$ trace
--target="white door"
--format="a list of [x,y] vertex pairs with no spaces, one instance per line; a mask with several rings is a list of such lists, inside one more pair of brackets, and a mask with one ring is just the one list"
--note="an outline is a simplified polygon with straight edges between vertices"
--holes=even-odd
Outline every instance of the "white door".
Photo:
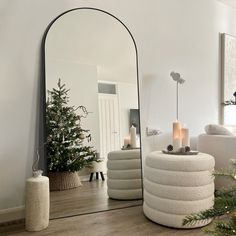
[[105,159],[104,160],[105,164],[107,159],[107,154],[111,151],[118,150],[121,148],[120,143],[120,134],[119,119],[119,115],[118,98],[116,94],[105,94],[99,93],[98,98],[99,96],[99,113],[100,135],[100,157]]

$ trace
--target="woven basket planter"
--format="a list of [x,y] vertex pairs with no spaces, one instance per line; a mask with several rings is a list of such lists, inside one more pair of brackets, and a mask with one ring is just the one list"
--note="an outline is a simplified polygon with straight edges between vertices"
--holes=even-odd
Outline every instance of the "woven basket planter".
[[50,191],[59,191],[71,189],[76,188],[80,186],[82,186],[80,179],[77,173],[78,172],[49,172],[48,174],[50,186]]

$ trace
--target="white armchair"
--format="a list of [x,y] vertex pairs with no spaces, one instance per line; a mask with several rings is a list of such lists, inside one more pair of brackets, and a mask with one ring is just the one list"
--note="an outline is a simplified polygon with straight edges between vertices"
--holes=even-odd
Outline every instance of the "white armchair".
[[[198,138],[198,150],[201,152],[207,153],[211,155],[215,158],[215,169],[218,170],[225,169],[229,168],[230,164],[230,159],[236,159],[236,136],[220,135],[215,135],[201,134]],[[234,182],[232,180],[219,177],[218,179],[218,176],[215,180],[215,188],[218,189],[228,186]]]

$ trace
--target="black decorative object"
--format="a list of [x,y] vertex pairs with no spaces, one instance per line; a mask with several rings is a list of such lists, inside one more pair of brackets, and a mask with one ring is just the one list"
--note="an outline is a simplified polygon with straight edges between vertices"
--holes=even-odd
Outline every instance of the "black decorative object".
[[191,151],[191,148],[189,146],[185,146],[181,147],[178,151],[174,151],[173,148],[173,144],[172,146],[171,144],[167,146],[167,149],[162,151],[164,154],[180,155],[196,155],[200,152],[196,151]]
[[191,150],[192,149],[188,146],[185,147],[185,152],[190,152]]
[[168,151],[173,151],[173,145],[168,145],[167,148]]
[[140,149],[140,147],[137,147],[133,148],[129,143],[126,147],[124,146],[120,149],[123,150],[127,150]]
[[234,100],[231,99],[222,103],[224,106],[232,105],[236,105],[236,90],[233,95],[234,96]]

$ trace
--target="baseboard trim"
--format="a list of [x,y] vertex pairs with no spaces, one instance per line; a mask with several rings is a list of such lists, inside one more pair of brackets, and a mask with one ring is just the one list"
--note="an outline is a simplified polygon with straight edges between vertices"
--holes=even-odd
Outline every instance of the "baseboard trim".
[[0,210],[0,224],[3,224],[7,222],[16,221],[21,220],[25,218],[25,206],[20,206],[18,207],[17,207],[5,209]]

